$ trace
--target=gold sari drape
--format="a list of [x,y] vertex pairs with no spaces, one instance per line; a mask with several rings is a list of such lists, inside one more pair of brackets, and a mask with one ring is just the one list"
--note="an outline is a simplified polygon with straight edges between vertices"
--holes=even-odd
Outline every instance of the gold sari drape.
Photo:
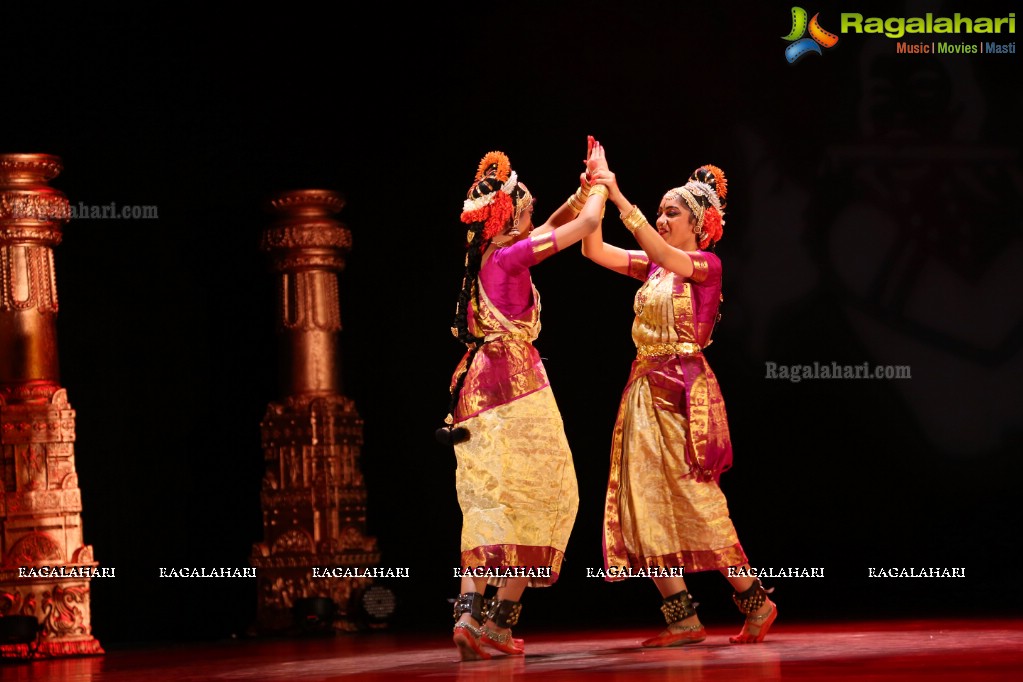
[[[578,507],[578,488],[572,457],[558,408],[538,354],[532,344],[540,330],[538,292],[533,288],[534,306],[524,319],[507,319],[492,302],[480,285],[479,303],[473,302],[473,333],[488,339],[473,360],[466,378],[455,417],[457,424],[470,430],[470,440],[456,445],[456,489],[463,516],[461,540],[461,568],[549,568],[549,577],[529,577],[529,587],[549,586],[557,580]],[[502,585],[505,579],[490,577],[490,584]]]
[[717,382],[701,352],[695,332],[690,282],[662,269],[655,269],[637,293],[633,337],[639,352],[622,399],[613,434],[610,475],[605,505],[604,549],[606,569],[684,567],[688,572],[714,569],[743,564],[747,561],[728,513],[727,502],[714,477],[702,469],[705,451],[730,451],[724,405]]

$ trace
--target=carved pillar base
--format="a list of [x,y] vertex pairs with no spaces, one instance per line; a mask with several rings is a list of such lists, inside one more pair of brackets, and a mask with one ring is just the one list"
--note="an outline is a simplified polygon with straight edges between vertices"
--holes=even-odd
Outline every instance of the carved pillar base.
[[[4,542],[0,572],[0,616],[34,616],[40,623],[39,647],[20,644],[0,645],[0,657],[41,657],[103,654],[103,649],[91,633],[90,577],[99,565],[93,560],[92,546],[83,544],[81,521],[81,495],[75,470],[73,449],[75,422],[75,412],[68,403],[65,389],[38,390],[31,393],[39,402],[6,404],[7,397],[16,398],[14,391],[0,392],[0,447],[4,470],[0,482],[0,533]],[[56,572],[68,577],[27,577],[22,573]]]
[[263,481],[262,501],[267,542],[254,546],[252,564],[258,568],[259,609],[258,620],[260,630],[270,633],[297,628],[292,610],[298,600],[313,597],[325,597],[334,602],[339,612],[332,628],[346,633],[362,629],[357,600],[362,591],[372,585],[372,578],[318,578],[313,572],[361,571],[380,562],[375,539],[364,537],[366,496],[356,460],[362,441],[362,422],[352,401],[342,396],[300,397],[269,405],[261,427],[267,468]]
[[[55,579],[18,577],[18,570],[0,570],[0,608],[4,616],[13,615],[35,616],[40,623],[41,633],[38,645],[16,644],[0,644],[0,658],[40,658],[105,654],[100,644],[91,634],[89,579]],[[87,572],[97,566],[96,562],[79,563],[64,566],[66,571],[77,569]]]
[[302,396],[271,404],[261,425],[267,466],[261,493],[267,542],[254,545],[251,564],[258,568],[258,628],[267,633],[296,628],[291,609],[299,599],[318,597],[330,598],[339,610],[333,627],[340,631],[354,631],[361,628],[357,597],[374,582],[371,577],[315,577],[314,572],[333,575],[337,569],[363,569],[380,563],[375,538],[364,536],[366,493],[355,461],[362,442],[362,423],[351,400],[337,395],[319,397]]
[[278,218],[263,234],[262,248],[272,255],[273,269],[278,275],[278,330],[281,336],[282,384],[284,399],[269,404],[261,426],[265,468],[261,498],[264,520],[264,540],[253,547],[251,563],[258,569],[258,628],[265,632],[301,629],[291,610],[300,599],[330,598],[338,612],[333,628],[344,632],[362,628],[359,596],[374,583],[372,578],[354,574],[379,563],[376,540],[365,535],[367,493],[358,462],[363,441],[363,424],[352,401],[340,393],[338,341],[341,321],[337,273],[342,270],[352,241],[349,230],[332,216],[345,205],[339,194],[321,190],[302,190],[279,195],[271,203]]

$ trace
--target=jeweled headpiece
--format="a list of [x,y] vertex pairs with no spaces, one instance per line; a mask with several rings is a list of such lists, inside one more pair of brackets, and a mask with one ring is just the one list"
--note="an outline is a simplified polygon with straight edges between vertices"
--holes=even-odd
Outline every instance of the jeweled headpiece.
[[530,206],[534,199],[528,188],[520,182],[518,186],[522,189],[522,195],[518,197],[515,202],[515,209],[513,219],[513,224],[517,225],[524,211]]
[[[722,169],[715,166],[705,165],[695,170],[685,185],[671,189],[668,193],[677,195],[689,208],[696,218],[695,232],[700,249],[706,248],[709,244],[718,242],[723,234],[724,218],[723,200],[727,194],[727,180]],[[697,197],[705,197],[709,206],[702,203]]]
[[[483,222],[483,241],[489,240],[502,231],[510,219],[517,223],[523,211],[532,203],[532,197],[528,190],[522,185],[522,194],[515,200],[511,199],[515,190],[519,185],[517,174],[512,169],[507,155],[499,151],[491,151],[483,157],[479,164],[473,185],[469,188],[461,216],[461,222],[468,224]],[[468,237],[472,241],[471,230]]]

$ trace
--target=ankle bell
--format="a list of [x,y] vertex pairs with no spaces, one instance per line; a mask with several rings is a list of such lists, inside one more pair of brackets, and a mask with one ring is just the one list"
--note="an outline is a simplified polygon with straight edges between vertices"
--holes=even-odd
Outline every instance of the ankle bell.
[[754,613],[760,609],[767,600],[767,595],[775,589],[765,590],[759,578],[755,578],[753,584],[745,591],[741,593],[737,592],[733,593],[733,600],[740,612],[747,616]]
[[487,610],[485,614],[488,619],[500,628],[511,628],[517,624],[523,606],[520,602],[509,600],[501,600],[495,596],[488,601],[487,606]]
[[696,605],[691,599],[690,594],[686,591],[682,591],[664,599],[661,608],[663,614],[668,625],[688,618],[696,615]]
[[454,618],[457,621],[463,613],[470,613],[471,617],[481,626],[486,620],[485,601],[482,594],[475,592],[460,594],[454,604]]

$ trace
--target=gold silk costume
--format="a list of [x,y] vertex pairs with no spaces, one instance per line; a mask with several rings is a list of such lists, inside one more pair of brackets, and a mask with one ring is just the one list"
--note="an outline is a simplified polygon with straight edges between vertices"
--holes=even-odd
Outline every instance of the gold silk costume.
[[684,567],[687,572],[715,569],[745,564],[746,558],[728,513],[727,502],[716,480],[731,464],[731,448],[724,403],[717,381],[701,351],[710,340],[720,298],[720,263],[715,255],[701,252],[690,254],[696,266],[693,276],[687,279],[655,266],[640,252],[630,252],[630,275],[645,280],[635,298],[632,334],[638,353],[623,395],[613,434],[610,472],[605,507],[604,547],[606,569]]
[[[530,280],[533,303],[521,317],[511,319],[502,314],[487,293],[479,280],[479,301],[473,300],[469,326],[472,333],[487,340],[476,354],[466,376],[454,416],[456,425],[469,429],[469,440],[456,444],[456,492],[462,512],[461,568],[549,568],[550,577],[529,577],[529,587],[548,586],[556,582],[578,507],[578,490],[573,462],[563,423],[540,358],[532,343],[540,332],[540,296]],[[536,262],[556,252],[550,234],[529,239]],[[505,578],[489,577],[490,585],[504,585]],[[455,378],[462,372],[468,353],[455,371]]]

